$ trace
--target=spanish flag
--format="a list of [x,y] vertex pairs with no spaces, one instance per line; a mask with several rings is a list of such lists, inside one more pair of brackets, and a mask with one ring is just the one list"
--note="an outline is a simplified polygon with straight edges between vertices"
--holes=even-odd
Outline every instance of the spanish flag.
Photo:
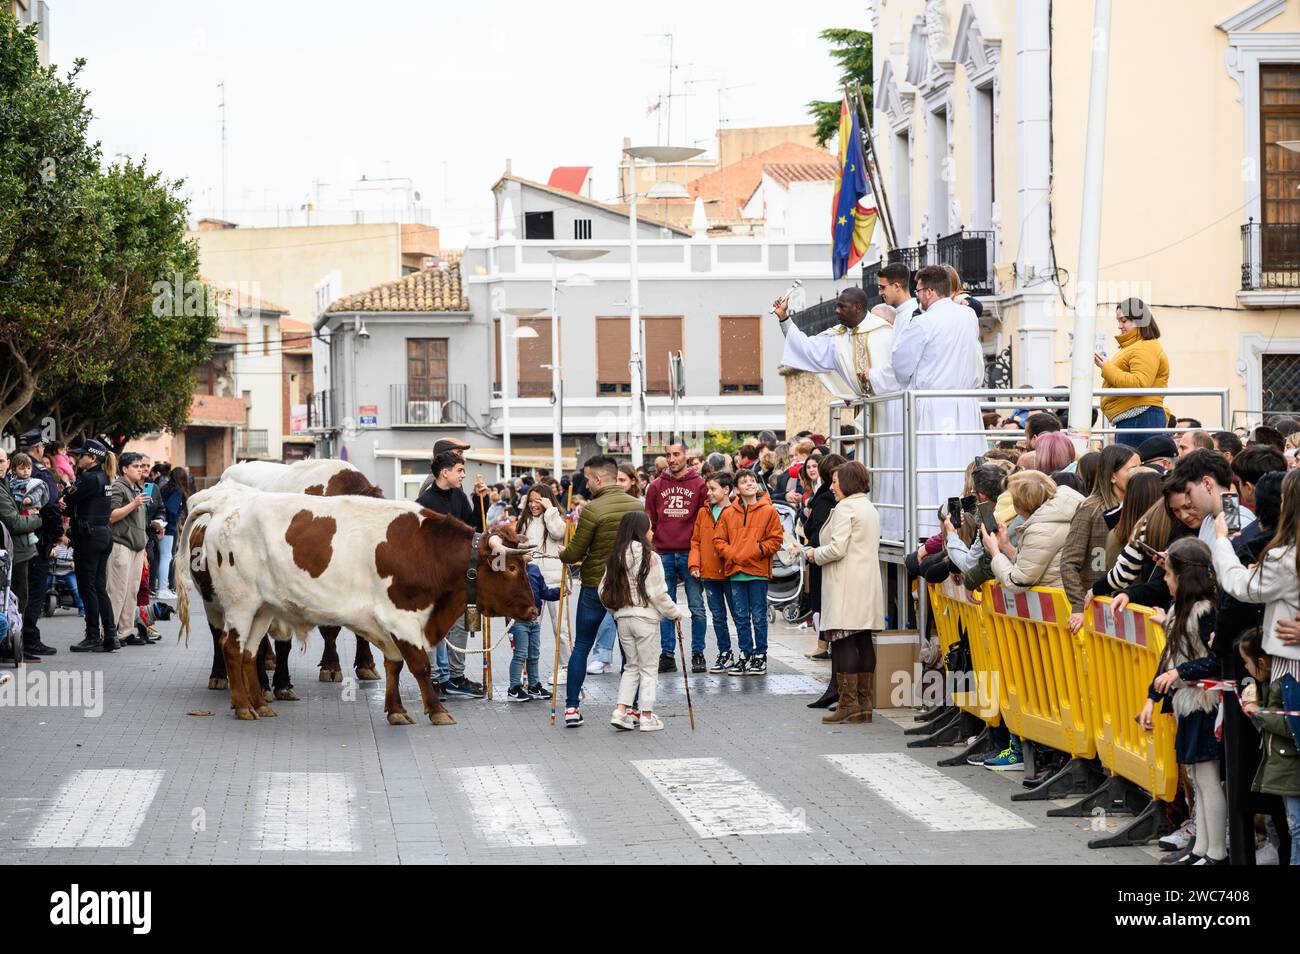
[[833,278],[837,280],[862,259],[870,243],[877,218],[877,209],[866,173],[857,111],[851,109],[846,96],[842,99],[841,114],[838,136],[841,178],[833,199],[832,250]]

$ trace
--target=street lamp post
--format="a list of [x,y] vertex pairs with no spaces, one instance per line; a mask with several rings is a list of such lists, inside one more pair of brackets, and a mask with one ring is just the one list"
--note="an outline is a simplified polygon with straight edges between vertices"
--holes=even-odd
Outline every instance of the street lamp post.
[[504,479],[508,481],[512,479],[512,458],[510,416],[510,349],[507,345],[507,340],[512,341],[522,338],[534,338],[538,336],[535,329],[526,327],[514,330],[507,334],[507,317],[531,317],[542,313],[546,309],[538,307],[512,307],[500,309],[502,316],[500,332],[501,348],[501,375],[503,450],[503,463]]
[[[637,246],[637,160],[646,159],[656,163],[682,162],[700,155],[704,150],[699,148],[666,146],[626,147],[623,151],[630,159],[629,244],[629,312],[631,399],[630,437],[632,465],[639,468],[643,465],[644,423],[642,408],[644,400],[643,389]],[[647,198],[689,198],[689,193],[680,183],[660,181],[647,194]]]
[[557,300],[558,282],[558,261],[562,259],[569,261],[589,261],[608,254],[608,249],[592,248],[558,248],[549,250],[552,260],[551,293],[551,363],[553,410],[553,475],[558,481],[562,473],[562,429],[563,423],[560,342],[558,327]]

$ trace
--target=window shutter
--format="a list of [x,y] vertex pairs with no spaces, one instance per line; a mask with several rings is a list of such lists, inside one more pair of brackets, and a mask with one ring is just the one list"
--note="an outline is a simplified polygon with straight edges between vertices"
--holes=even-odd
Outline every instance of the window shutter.
[[448,395],[448,339],[407,339],[407,388],[409,400],[446,400]]
[[551,326],[549,317],[519,318],[518,327],[529,327],[536,331],[537,338],[519,338],[517,352],[518,366],[517,385],[519,397],[549,397],[551,390],[551,368],[542,366],[551,364]]
[[630,359],[629,317],[597,317],[597,391],[603,395],[629,393],[631,384],[628,364]]
[[682,318],[678,316],[651,316],[643,318],[644,361],[646,381],[646,393],[652,395],[665,395],[670,393],[669,354],[682,349]]
[[761,318],[756,316],[724,316],[719,319],[720,335],[720,394],[746,393],[762,393],[762,367]]

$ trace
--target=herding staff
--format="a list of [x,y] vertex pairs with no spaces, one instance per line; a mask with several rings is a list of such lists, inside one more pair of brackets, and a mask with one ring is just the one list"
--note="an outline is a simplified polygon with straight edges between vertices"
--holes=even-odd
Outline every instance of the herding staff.
[[[483,645],[482,676],[486,697],[490,702],[492,699],[491,638],[490,619],[484,614],[480,613],[480,628]],[[477,494],[482,522],[483,533],[487,535],[486,505],[484,500],[485,494]]]
[[688,707],[688,712],[692,731],[695,731],[695,723],[689,685],[688,670],[684,648],[683,638],[680,619],[677,619],[676,624],[678,646],[682,661],[682,670]]
[[558,679],[558,671],[560,663],[560,649],[561,633],[566,621],[566,603],[568,592],[568,582],[569,574],[562,564],[561,594],[558,606],[557,620],[554,634],[555,648],[552,681],[551,708],[550,718],[551,724],[555,725]]

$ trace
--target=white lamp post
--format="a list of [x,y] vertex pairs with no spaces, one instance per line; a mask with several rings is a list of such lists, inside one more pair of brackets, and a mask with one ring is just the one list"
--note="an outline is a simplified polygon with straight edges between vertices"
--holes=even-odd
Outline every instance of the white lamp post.
[[[629,270],[630,356],[629,365],[631,380],[631,463],[638,468],[643,464],[644,422],[642,413],[643,395],[640,346],[641,337],[637,260],[637,160],[644,159],[657,163],[683,162],[699,155],[705,150],[691,147],[655,146],[627,147],[622,151],[630,158],[629,179]],[[674,198],[689,198],[689,193],[681,183],[662,181],[656,183],[646,195],[651,199]]]
[[[608,254],[607,248],[559,248],[547,250],[552,259],[551,296],[551,365],[553,410],[553,476],[558,481],[562,474],[562,429],[563,423],[560,342],[558,327],[557,300],[558,276],[558,261],[562,259],[568,261],[590,261]],[[594,285],[589,277],[579,281],[577,275],[565,281],[568,286]]]
[[507,345],[507,339],[512,343],[517,339],[538,337],[536,330],[530,327],[517,328],[507,334],[507,319],[511,317],[530,317],[543,313],[546,309],[538,307],[512,307],[500,309],[502,316],[500,333],[501,345],[501,375],[503,447],[503,463],[504,479],[508,481],[512,478],[510,412],[510,349]]

